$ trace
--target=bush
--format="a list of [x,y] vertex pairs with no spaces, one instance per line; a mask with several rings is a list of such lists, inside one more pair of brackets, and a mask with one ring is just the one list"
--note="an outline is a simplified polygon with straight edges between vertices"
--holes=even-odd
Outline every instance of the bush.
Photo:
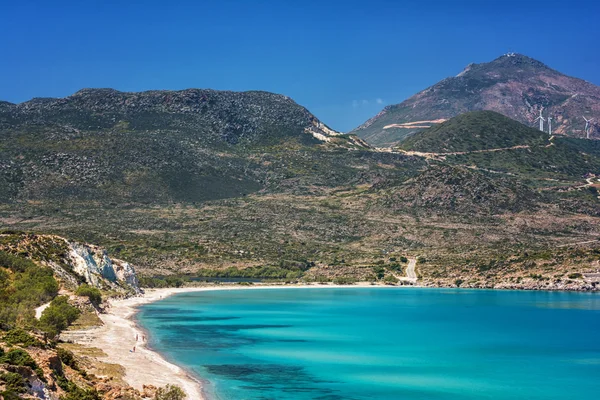
[[351,285],[355,284],[357,280],[353,277],[336,277],[333,282],[334,284],[339,285]]
[[387,284],[396,284],[398,283],[398,279],[395,276],[389,275],[385,277],[384,282]]
[[80,311],[69,304],[66,296],[58,296],[51,303],[44,311],[40,319],[40,324],[42,329],[51,336],[56,336],[66,328],[79,317]]
[[20,400],[21,398],[15,391],[11,390],[5,390],[7,391],[0,392],[0,395],[3,400]]
[[456,279],[455,281],[455,285],[458,287],[459,287],[463,284],[461,283],[464,283],[464,280],[460,279]]
[[25,347],[35,346],[38,347],[43,347],[43,343],[38,340],[30,335],[26,332],[22,330],[17,328],[18,329],[13,329],[9,331],[4,335],[3,339],[7,344],[12,345],[21,345]]
[[4,382],[7,390],[16,392],[17,393],[22,393],[26,392],[25,382],[23,378],[20,374],[11,372],[6,372],[4,373],[0,373],[0,381]]
[[383,278],[385,274],[385,270],[383,267],[377,266],[378,267],[373,267],[373,271],[378,279],[383,279]]
[[0,324],[14,326],[18,320],[21,325],[26,324],[34,319],[34,309],[40,305],[51,300],[58,292],[58,284],[53,276],[53,272],[50,268],[38,266],[30,260],[23,257],[18,257],[0,250]]
[[71,351],[58,347],[57,352],[59,358],[63,364],[68,366],[75,370],[79,370],[79,368],[75,359],[74,355]]
[[580,273],[572,273],[568,275],[568,278],[571,279],[578,279],[583,278],[583,275]]
[[90,286],[86,284],[83,284],[78,287],[76,294],[79,296],[87,297],[95,305],[99,305],[102,301],[102,296],[100,290],[94,287]]
[[37,369],[38,367],[36,363],[27,352],[21,349],[13,349],[5,354],[0,358],[0,362],[6,363],[11,365],[20,366],[25,366],[29,367],[33,369]]
[[179,387],[175,385],[168,384],[163,388],[157,389],[154,399],[157,400],[182,400],[186,398],[184,391]]

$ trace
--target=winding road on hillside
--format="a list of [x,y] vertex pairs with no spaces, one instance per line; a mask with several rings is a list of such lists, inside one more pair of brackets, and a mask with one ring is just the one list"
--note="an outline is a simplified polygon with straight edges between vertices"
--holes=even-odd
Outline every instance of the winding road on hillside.
[[423,152],[407,150],[403,150],[398,148],[377,148],[377,151],[390,153],[403,154],[413,156],[417,156],[427,158],[436,158],[457,155],[464,155],[476,153],[486,153],[522,149],[527,149],[532,148],[528,145],[517,145],[517,146],[498,148],[475,150],[470,151],[448,152]]
[[416,271],[415,273],[416,262],[417,262],[416,258],[410,258],[407,266],[406,273],[407,277],[406,278],[411,281],[416,282],[417,278]]

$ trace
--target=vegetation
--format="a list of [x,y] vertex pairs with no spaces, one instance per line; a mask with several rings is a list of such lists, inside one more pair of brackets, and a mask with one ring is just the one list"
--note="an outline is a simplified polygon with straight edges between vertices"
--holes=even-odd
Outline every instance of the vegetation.
[[[413,96],[399,104],[386,106],[382,112],[352,132],[373,145],[385,147],[393,146],[412,134],[417,134],[424,127],[434,125],[426,121],[452,118],[471,111],[484,110],[494,110],[527,125],[532,125],[532,116],[538,116],[540,106],[544,106],[544,116],[553,115],[560,115],[560,119],[552,121],[555,132],[572,136],[581,136],[581,117],[590,111],[590,105],[597,105],[600,92],[597,86],[591,85],[579,79],[566,76],[540,62],[520,54],[510,57],[502,56],[488,63],[471,64],[459,75],[445,79]],[[577,93],[581,101],[574,102],[570,100],[573,93]],[[411,126],[394,127],[395,124],[416,123]],[[491,136],[491,142],[496,141]]]
[[7,332],[2,338],[7,344],[12,345],[19,345],[25,347],[42,347],[45,345],[25,331],[19,328],[15,328]]
[[438,125],[421,131],[407,138],[400,143],[400,149],[411,150],[423,152],[465,152],[489,149],[506,148],[517,146],[535,146],[548,144],[547,135],[537,129],[528,127],[499,113],[492,111],[475,111],[462,114]]
[[156,288],[177,287],[181,287],[189,280],[184,277],[174,276],[160,277],[156,277],[140,276],[139,281],[140,287],[147,288]]
[[0,302],[2,306],[0,310],[0,323],[10,326],[16,325],[23,326],[33,323],[33,312],[34,308],[51,300],[58,292],[58,284],[54,278],[52,270],[48,268],[40,267],[30,260],[0,251]]
[[[17,373],[11,372],[0,372],[0,380],[5,384],[7,392],[12,392],[12,394],[16,395],[16,393],[26,393],[26,386],[25,381],[21,375]],[[6,392],[0,394],[7,398]],[[10,399],[10,393],[8,397]]]
[[102,301],[102,296],[101,291],[97,288],[90,286],[87,284],[82,284],[77,288],[76,293],[77,295],[87,297],[95,306],[99,305]]
[[157,389],[154,399],[157,400],[182,400],[186,398],[185,392],[179,387],[175,385],[168,384],[165,387]]
[[53,338],[65,329],[79,317],[80,311],[75,307],[68,303],[68,297],[64,296],[57,296],[43,312],[40,319],[40,327]]

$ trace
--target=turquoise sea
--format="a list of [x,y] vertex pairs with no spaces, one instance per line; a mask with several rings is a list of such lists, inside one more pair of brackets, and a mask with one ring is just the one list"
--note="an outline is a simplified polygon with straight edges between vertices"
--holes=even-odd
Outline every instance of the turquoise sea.
[[209,397],[225,400],[256,399],[541,399],[587,399],[600,397],[600,294],[577,293],[400,288],[293,288],[285,289],[227,290],[179,294],[142,307],[137,320],[150,334],[150,345],[170,360],[209,382],[206,387]]

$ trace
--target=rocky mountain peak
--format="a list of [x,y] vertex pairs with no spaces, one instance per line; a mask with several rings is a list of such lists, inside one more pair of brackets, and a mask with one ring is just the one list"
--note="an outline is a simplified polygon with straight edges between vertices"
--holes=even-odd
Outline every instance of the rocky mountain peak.
[[[456,76],[448,78],[418,93],[401,103],[390,106],[351,132],[357,135],[372,145],[383,147],[392,146],[422,129],[438,124],[465,112],[481,110],[495,111],[529,126],[534,126],[534,121],[543,107],[545,117],[550,115],[553,119],[552,134],[583,138],[587,136],[583,115],[600,121],[600,87],[580,79],[567,76],[530,57],[521,54],[507,53],[490,62],[478,64],[470,64]],[[589,138],[600,138],[600,131],[596,125],[591,125]]]

